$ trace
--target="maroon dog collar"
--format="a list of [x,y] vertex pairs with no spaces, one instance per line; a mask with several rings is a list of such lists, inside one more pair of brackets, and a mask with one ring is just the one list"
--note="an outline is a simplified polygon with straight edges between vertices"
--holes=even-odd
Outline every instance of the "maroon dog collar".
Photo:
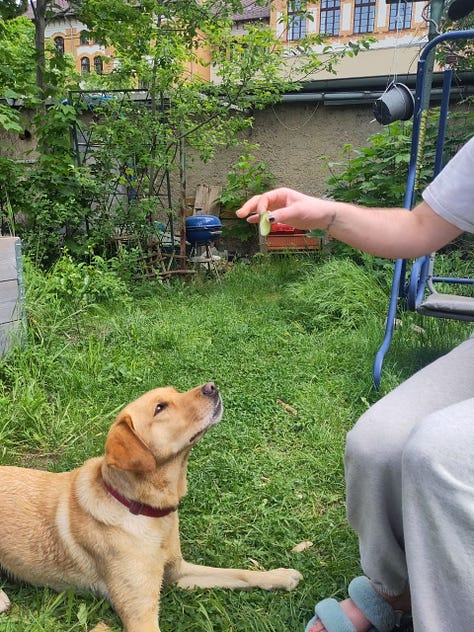
[[129,499],[123,496],[116,490],[104,481],[104,487],[111,495],[123,505],[128,508],[133,515],[141,515],[149,517],[164,517],[172,513],[177,510],[177,507],[163,508],[158,508],[142,503],[138,501]]

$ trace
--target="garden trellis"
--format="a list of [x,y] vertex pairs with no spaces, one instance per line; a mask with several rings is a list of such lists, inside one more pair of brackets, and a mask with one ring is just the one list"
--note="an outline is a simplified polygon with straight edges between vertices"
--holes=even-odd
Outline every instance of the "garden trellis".
[[[157,141],[155,130],[145,129],[140,124],[141,117],[146,116],[148,120],[153,119],[159,124],[166,124],[167,113],[170,107],[169,100],[160,95],[156,97],[145,90],[71,91],[68,100],[80,113],[75,122],[72,132],[75,162],[78,167],[87,167],[94,173],[102,172],[102,189],[90,200],[91,218],[98,211],[110,217],[117,213],[118,209],[130,208],[141,203],[144,210],[142,215],[117,224],[114,238],[117,244],[132,243],[141,247],[140,234],[145,225],[148,242],[148,253],[143,256],[148,259],[144,266],[147,271],[154,270],[159,274],[170,273],[174,260],[179,258],[180,230],[176,230],[173,208],[172,189],[170,172],[177,155],[181,150],[180,144],[168,143],[164,152]],[[127,132],[120,128],[122,122],[124,129],[127,122],[138,124],[146,139],[139,147],[127,142]],[[107,136],[106,120],[115,123],[116,137]],[[150,248],[150,233],[154,238]],[[156,158],[153,162],[149,157]]]

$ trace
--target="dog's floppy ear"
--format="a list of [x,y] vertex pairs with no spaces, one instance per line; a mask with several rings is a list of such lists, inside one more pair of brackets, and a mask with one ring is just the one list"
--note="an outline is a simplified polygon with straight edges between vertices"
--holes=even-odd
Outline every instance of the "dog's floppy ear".
[[141,473],[145,473],[154,471],[156,467],[156,462],[152,453],[134,431],[131,416],[127,414],[118,418],[112,426],[107,437],[105,449],[105,459],[108,466],[123,470]]

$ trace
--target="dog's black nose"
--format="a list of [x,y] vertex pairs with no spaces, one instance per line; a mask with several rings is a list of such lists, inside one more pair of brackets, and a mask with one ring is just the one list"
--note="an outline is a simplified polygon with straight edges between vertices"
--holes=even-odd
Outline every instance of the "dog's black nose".
[[209,382],[205,384],[204,383],[201,390],[204,396],[214,397],[218,395],[218,390],[214,382]]

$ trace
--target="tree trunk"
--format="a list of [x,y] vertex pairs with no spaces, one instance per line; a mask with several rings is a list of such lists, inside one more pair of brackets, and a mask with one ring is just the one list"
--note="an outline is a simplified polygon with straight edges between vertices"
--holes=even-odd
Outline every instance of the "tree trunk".
[[46,18],[46,11],[48,0],[37,0],[35,4],[30,0],[30,2],[34,15],[35,37],[35,47],[37,59],[36,74],[36,83],[39,90],[39,96],[42,101],[44,100],[44,79],[45,57],[45,40]]

